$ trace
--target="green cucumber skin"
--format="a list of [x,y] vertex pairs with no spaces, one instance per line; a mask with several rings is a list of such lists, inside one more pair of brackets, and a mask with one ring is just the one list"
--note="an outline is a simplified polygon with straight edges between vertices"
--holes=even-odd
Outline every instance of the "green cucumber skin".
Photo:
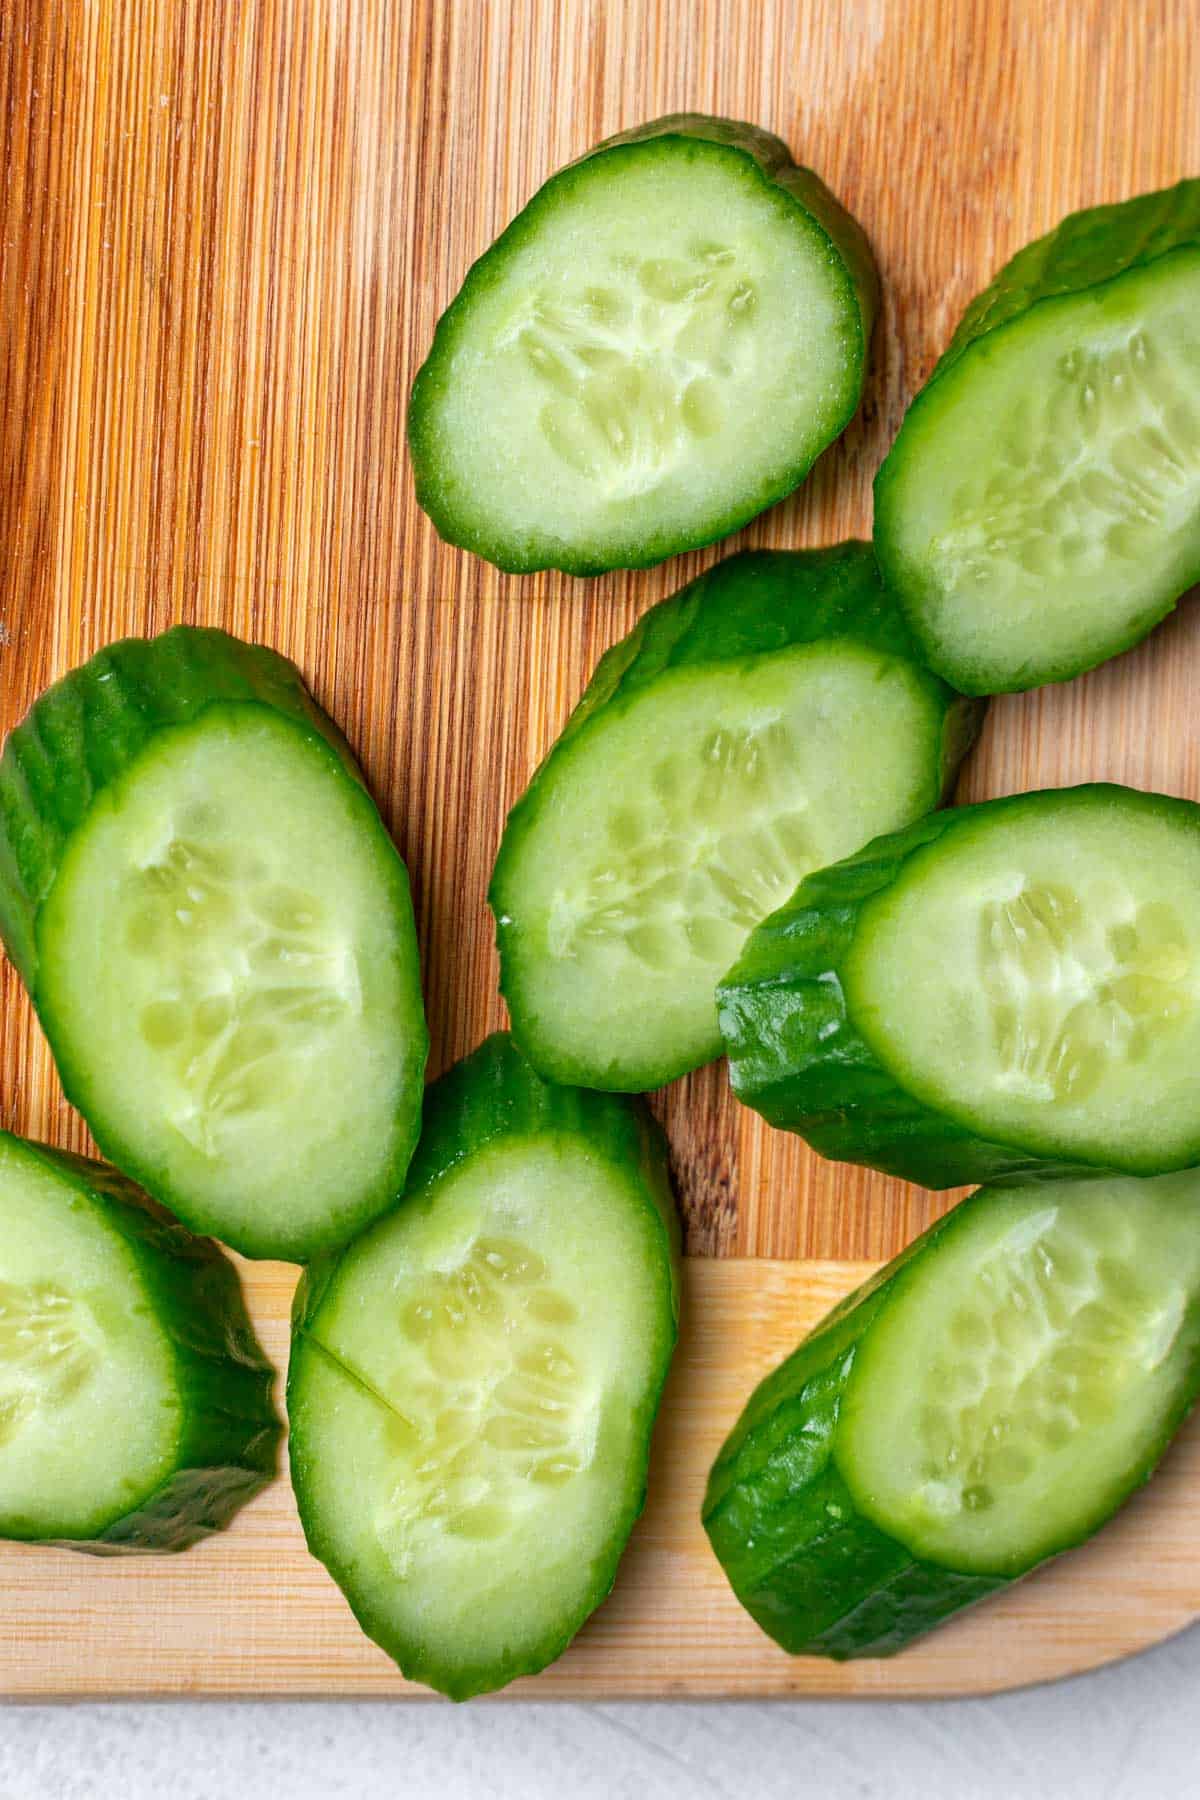
[[[1115,204],[1082,210],[1065,218],[1055,230],[1024,247],[970,304],[929,380],[912,401],[898,435],[875,478],[875,547],[885,579],[895,592],[932,667],[938,666],[937,648],[925,635],[913,597],[920,585],[920,577],[893,548],[890,525],[896,472],[908,421],[937,401],[939,381],[974,348],[1040,304],[1099,288],[1177,251],[1200,247],[1200,179],[1186,179],[1171,187]],[[1139,621],[1084,657],[1061,660],[1038,674],[1035,686],[1069,680],[1135,646],[1173,609],[1189,585],[1200,578],[1200,560],[1181,590],[1159,596]],[[945,671],[964,691],[980,692],[961,670]],[[1030,684],[1018,679],[1007,685],[990,684],[988,692],[1021,691]]]
[[[578,1089],[565,1089],[543,1081],[506,1033],[495,1033],[431,1085],[427,1093],[424,1125],[402,1206],[430,1206],[437,1182],[460,1162],[500,1139],[585,1135],[593,1148],[625,1172],[634,1172],[662,1229],[670,1326],[659,1377],[646,1404],[643,1439],[647,1446],[677,1337],[681,1286],[681,1230],[669,1178],[667,1140],[643,1103]],[[469,1699],[541,1670],[563,1653],[586,1619],[611,1592],[625,1543],[645,1504],[647,1467],[644,1459],[639,1481],[613,1531],[613,1553],[596,1571],[593,1586],[575,1614],[524,1655],[510,1657],[502,1667],[448,1667],[396,1641],[391,1624],[368,1603],[343,1593],[362,1630],[392,1658],[406,1678],[433,1687],[455,1701]],[[293,1422],[303,1403],[305,1356],[329,1354],[313,1334],[321,1309],[339,1272],[342,1256],[330,1253],[307,1266],[296,1290],[292,1315],[292,1348],[287,1381],[287,1407]],[[288,1445],[293,1486],[309,1551],[337,1577],[338,1557],[309,1501],[310,1452],[294,1426]]]
[[[164,1189],[155,1169],[140,1166],[106,1130],[103,1121],[88,1117],[84,1077],[60,1053],[53,1022],[41,1005],[37,922],[71,841],[99,795],[128,771],[158,732],[192,724],[211,708],[250,705],[267,709],[291,722],[309,743],[320,745],[361,795],[363,819],[386,839],[386,832],[344,736],[311,698],[295,665],[265,646],[247,644],[218,629],[177,625],[157,638],[115,641],[50,687],[9,734],[0,757],[0,939],[28,989],[49,1040],[67,1098],[83,1113],[103,1154],[187,1222],[188,1207]],[[414,1051],[414,1114],[382,1193],[358,1225],[398,1197],[420,1128],[420,1080],[429,1047],[424,1021]],[[408,928],[417,987],[415,922],[406,866],[393,846],[393,902]],[[292,1247],[267,1234],[254,1241],[244,1233],[239,1248],[247,1256],[292,1258]]]
[[[1093,1536],[1096,1526],[1067,1537],[1033,1562],[996,1574],[964,1574],[915,1557],[907,1547],[861,1514],[837,1464],[837,1432],[841,1403],[859,1350],[893,1293],[903,1271],[918,1257],[930,1254],[989,1197],[985,1187],[967,1198],[842,1303],[756,1389],[720,1452],[710,1475],[703,1507],[704,1528],[738,1599],[763,1630],[791,1654],[823,1655],[837,1660],[890,1657],[960,1610],[985,1598]],[[1200,1333],[1197,1349],[1174,1406],[1148,1456],[1129,1482],[1113,1513],[1149,1478],[1200,1394]]]
[[1081,292],[1149,264],[1178,249],[1200,246],[1200,178],[1191,178],[1167,188],[1112,204],[1085,209],[1067,216],[1053,231],[1023,247],[970,304],[934,372],[935,378],[959,359],[975,340],[1004,325],[1044,299]]
[[836,1660],[893,1654],[914,1637],[1004,1584],[994,1578],[958,1574],[923,1563],[860,1514],[834,1460],[833,1448],[842,1398],[863,1336],[888,1297],[899,1269],[942,1231],[943,1221],[842,1303],[755,1390],[712,1466],[702,1507],[702,1520],[714,1551],[738,1599],[758,1625],[790,1654],[822,1655]]
[[[442,361],[448,359],[475,295],[491,283],[493,260],[522,245],[537,229],[540,212],[568,191],[580,166],[598,155],[636,154],[641,146],[659,137],[713,143],[754,161],[765,184],[779,186],[826,238],[831,262],[841,268],[859,320],[861,377],[855,399],[829,437],[830,444],[841,435],[859,407],[873,325],[881,303],[878,273],[865,233],[814,172],[792,162],[789,148],[778,138],[752,125],[694,113],[677,113],[611,137],[554,173],[469,270],[460,290],[438,321],[430,351],[416,378],[410,399],[407,427],[417,499],[445,542],[475,553],[508,574],[527,574],[551,567],[571,576],[588,577],[605,573],[615,565],[570,552],[520,556],[490,538],[458,527],[452,507],[445,507],[436,468],[436,447],[428,428],[428,412],[442,380]],[[790,470],[781,483],[734,507],[702,537],[661,535],[644,544],[639,554],[618,566],[646,569],[680,553],[722,540],[794,490],[808,476],[813,458]]]
[[[1012,1178],[1049,1180],[1116,1171],[1034,1148],[984,1138],[912,1096],[880,1062],[850,1017],[838,970],[855,936],[862,907],[896,879],[909,856],[980,812],[977,805],[935,813],[902,832],[878,839],[854,856],[806,878],[790,901],[753,932],[740,959],[718,987],[718,1010],[735,1094],[776,1127],[798,1132],[825,1158],[864,1164],[933,1190]],[[1065,791],[1084,803],[1127,790],[1107,784],[1089,784]],[[1164,810],[1185,809],[1190,819],[1197,809],[1187,802],[1147,794],[1146,801]],[[981,803],[992,811],[1024,805],[1029,795]],[[1186,1167],[1200,1160],[1200,1141],[1186,1156],[1169,1167]],[[1123,1172],[1144,1175],[1168,1172],[1158,1164]]]
[[[919,657],[904,619],[880,581],[870,545],[854,541],[814,551],[745,551],[725,559],[682,589],[648,610],[631,633],[602,657],[562,732],[509,814],[487,896],[496,921],[501,991],[510,1009],[512,1036],[529,1060],[551,1080],[596,1087],[596,1072],[584,1063],[546,1056],[525,1028],[513,945],[518,927],[505,896],[509,868],[550,797],[555,764],[584,730],[603,723],[606,712],[624,708],[666,672],[678,668],[741,660],[823,640],[851,638],[883,654],[919,664]],[[940,768],[931,806],[948,798],[960,764],[978,736],[987,702],[967,699],[922,668],[922,678],[943,709]],[[645,1088],[658,1087],[690,1071],[691,1060],[646,1070]]]
[[271,708],[329,746],[348,776],[362,787],[362,778],[342,734],[311,700],[295,666],[267,647],[246,644],[217,629],[178,625],[155,639],[125,639],[107,646],[45,691],[8,737],[0,761],[0,931],[10,958],[35,996],[37,985],[36,917],[56,878],[67,845],[101,791],[124,775],[159,730],[192,723],[212,704],[254,703]]
[[224,1528],[236,1512],[275,1477],[281,1426],[272,1398],[274,1370],[261,1351],[248,1318],[237,1273],[220,1248],[209,1239],[194,1237],[123,1176],[99,1163],[0,1131],[4,1143],[75,1189],[89,1206],[100,1210],[132,1251],[156,1316],[170,1339],[184,1418],[176,1471],[156,1490],[144,1496],[133,1509],[117,1513],[96,1537],[85,1540],[25,1536],[27,1540],[99,1555],[175,1553]]

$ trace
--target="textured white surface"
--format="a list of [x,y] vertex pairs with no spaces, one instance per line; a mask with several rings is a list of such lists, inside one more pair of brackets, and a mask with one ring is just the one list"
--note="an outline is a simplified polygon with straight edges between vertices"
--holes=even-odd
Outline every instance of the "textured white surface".
[[676,1800],[690,1795],[789,1800],[809,1793],[840,1800],[1131,1800],[1200,1791],[1196,1727],[1200,1713],[1200,1632],[1199,1628],[1134,1660],[1079,1680],[990,1700],[928,1704],[846,1703],[577,1705],[305,1704],[186,1704],[12,1708],[0,1715],[0,1800],[329,1800],[403,1797],[408,1800]]

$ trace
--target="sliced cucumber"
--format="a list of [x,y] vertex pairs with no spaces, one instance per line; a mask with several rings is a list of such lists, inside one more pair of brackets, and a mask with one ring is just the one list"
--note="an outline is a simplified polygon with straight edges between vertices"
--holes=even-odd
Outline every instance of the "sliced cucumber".
[[977,729],[979,708],[954,694],[917,663],[905,626],[881,587],[868,546],[848,544],[816,552],[748,553],[728,560],[646,614],[631,635],[605,655],[563,733],[510,817],[491,884],[505,994],[517,1042],[551,1079],[626,1091],[650,1089],[720,1054],[714,985],[752,928],[790,893],[801,875],[936,807]]
[[250,1330],[235,1271],[214,1245],[167,1220],[130,1184],[100,1166],[0,1132],[0,1537],[56,1543],[97,1553],[179,1551],[222,1526],[274,1473],[279,1426],[271,1401],[272,1373]]
[[755,1392],[714,1465],[704,1505],[705,1528],[740,1600],[766,1631],[790,1652],[845,1657],[892,1654],[958,1610],[1093,1534],[1151,1472],[1200,1390],[1200,1170],[1143,1181],[1114,1177],[980,1189],[836,1311]]
[[474,268],[445,316],[413,390],[408,429],[419,500],[443,537],[517,573],[552,566],[577,574],[648,565],[731,532],[795,487],[858,406],[878,291],[874,266],[863,233],[811,171],[795,166],[781,141],[752,127],[681,113],[610,140],[552,177]]
[[114,644],[47,692],[9,738],[0,765],[0,931],[33,996],[66,1088],[108,1156],[193,1227],[210,1231],[248,1255],[298,1259],[349,1236],[398,1196],[418,1129],[426,1037],[408,879],[339,733],[310,701],[294,668],[279,656],[213,631],[178,627],[158,639]]
[[719,1005],[735,1091],[774,1124],[799,1131],[825,1156],[873,1165],[929,1187],[945,1187],[1010,1173],[1098,1168],[1150,1175],[1200,1163],[1200,907],[1200,806],[1115,786],[1095,785],[1019,796],[941,813],[804,882],[788,905],[764,923],[720,988]]
[[886,579],[897,593],[932,667],[965,692],[984,693],[1026,688],[1076,675],[1139,641],[1200,575],[1200,179],[1161,192],[1074,215],[1007,265],[968,310],[928,385],[917,397],[876,482],[876,545]]
[[495,1036],[430,1088],[425,1126],[402,1207],[337,1256],[310,1268],[297,1297],[288,1385],[293,1480],[308,1543],[341,1586],[364,1629],[409,1675],[461,1700],[537,1670],[558,1655],[612,1585],[619,1557],[644,1500],[649,1437],[675,1339],[678,1310],[677,1229],[661,1135],[648,1114],[628,1102],[542,1083],[505,1036]]

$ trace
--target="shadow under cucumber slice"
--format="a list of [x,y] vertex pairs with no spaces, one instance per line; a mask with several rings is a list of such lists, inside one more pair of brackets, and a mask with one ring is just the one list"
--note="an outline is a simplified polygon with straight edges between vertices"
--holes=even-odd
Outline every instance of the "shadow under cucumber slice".
[[340,734],[310,700],[295,669],[277,654],[214,631],[179,627],[156,639],[115,643],[46,692],[8,739],[0,765],[0,931],[33,996],[67,1091],[108,1156],[193,1228],[210,1232],[246,1254],[299,1260],[352,1234],[398,1195],[419,1124],[426,1036],[408,878]]
[[751,126],[680,113],[609,140],[553,176],[473,268],[441,322],[412,394],[408,428],[419,500],[443,537],[517,573],[553,566],[577,575],[646,565],[725,535],[792,490],[851,419],[860,399],[878,288],[864,234],[812,172],[794,165],[782,141]]
[[747,553],[729,559],[650,611],[602,660],[566,728],[509,817],[489,892],[514,1036],[535,1066],[552,1079],[621,1092],[651,1089],[713,1059],[722,1049],[713,989],[751,930],[790,894],[802,876],[939,806],[979,723],[979,705],[961,699],[919,664],[903,619],[880,584],[869,546],[850,543],[820,551]]
[[993,693],[1069,679],[1138,642],[1200,576],[1200,179],[1164,191],[1072,215],[1054,232],[1023,249],[971,305],[927,386],[917,395],[875,483],[875,541],[882,568],[933,668],[966,693]]
[[892,1655],[948,1617],[1093,1534],[1149,1476],[1200,1389],[1200,1172],[1192,1170],[1143,1181],[1114,1177],[980,1189],[829,1316],[754,1393],[712,1468],[704,1506],[705,1529],[738,1597],[757,1622],[789,1652],[842,1658]]
[[678,1315],[678,1234],[661,1133],[640,1103],[544,1084],[505,1036],[494,1036],[432,1086],[407,1193],[397,1210],[340,1253],[310,1267],[297,1294],[288,1389],[293,1482],[309,1546],[336,1578],[364,1629],[408,1675],[461,1700],[536,1671],[557,1656],[611,1587],[626,1539],[643,1504],[650,1433],[673,1349]]

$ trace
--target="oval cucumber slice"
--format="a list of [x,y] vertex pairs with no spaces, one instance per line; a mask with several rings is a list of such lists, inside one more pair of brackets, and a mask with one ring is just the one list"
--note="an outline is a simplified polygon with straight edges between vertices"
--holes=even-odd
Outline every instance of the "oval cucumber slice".
[[272,1372],[252,1335],[234,1269],[214,1246],[164,1219],[132,1185],[97,1165],[0,1132],[0,1537],[56,1543],[97,1553],[181,1550],[222,1526],[274,1473],[279,1426],[271,1401]]
[[288,1391],[293,1479],[309,1546],[338,1581],[365,1630],[410,1675],[458,1699],[495,1688],[555,1658],[612,1586],[620,1554],[644,1500],[649,1436],[676,1335],[678,1235],[661,1136],[647,1114],[623,1101],[543,1084],[505,1036],[497,1036],[432,1086],[407,1196],[398,1211],[306,1275],[297,1302]]
[[444,317],[413,390],[408,426],[418,497],[442,536],[515,573],[553,566],[578,575],[652,564],[730,533],[799,484],[817,456],[844,428],[858,406],[878,291],[874,267],[864,234],[812,172],[795,166],[781,141],[750,126],[681,113],[607,141],[551,178],[473,269]]
[[1200,1172],[1193,1170],[1146,1180],[1111,1177],[979,1189],[840,1306],[755,1391],[713,1465],[704,1504],[705,1529],[739,1599],[764,1630],[791,1653],[847,1657],[892,1655],[949,1617],[1093,1534],[1150,1474],[1200,1391]]
[[1200,575],[1200,180],[1077,215],[1015,257],[972,304],[929,383],[916,398],[876,483],[876,546],[887,582],[894,588],[932,667],[966,693],[1000,692],[1067,679],[1138,642]]
[[871,1164],[934,1188],[1000,1174],[1082,1167],[1152,1174],[1200,1162],[1200,1097],[1190,1073],[1200,1052],[1200,806],[1110,785],[1020,795],[940,814],[811,879],[755,936],[719,991],[735,1091],[773,1123],[801,1131],[823,1154]]
[[1047,1185],[1034,1192],[998,1190],[944,1233],[935,1252],[912,1259],[859,1349],[844,1399],[834,1456],[865,1515],[924,1559],[962,1571],[1011,1575],[1093,1533],[1144,1477],[1195,1389],[1200,1341],[1200,1173],[1188,1171],[1144,1181],[1114,1179]]
[[501,984],[521,1048],[547,1077],[603,1089],[638,1091],[658,1086],[720,1054],[714,985],[753,927],[788,895],[802,875],[937,806],[977,728],[980,709],[955,695],[917,663],[904,624],[881,587],[868,546],[849,544],[818,552],[748,553],[728,560],[646,614],[632,634],[603,657],[584,696],[508,821],[490,889],[501,960]]
[[0,930],[32,993],[67,1090],[107,1154],[192,1226],[211,1231],[246,1254],[300,1259],[353,1233],[398,1195],[418,1126],[426,1039],[408,878],[340,737],[309,700],[294,669],[281,658],[216,632],[178,628],[159,639],[114,645],[45,694],[9,739],[0,766]]

